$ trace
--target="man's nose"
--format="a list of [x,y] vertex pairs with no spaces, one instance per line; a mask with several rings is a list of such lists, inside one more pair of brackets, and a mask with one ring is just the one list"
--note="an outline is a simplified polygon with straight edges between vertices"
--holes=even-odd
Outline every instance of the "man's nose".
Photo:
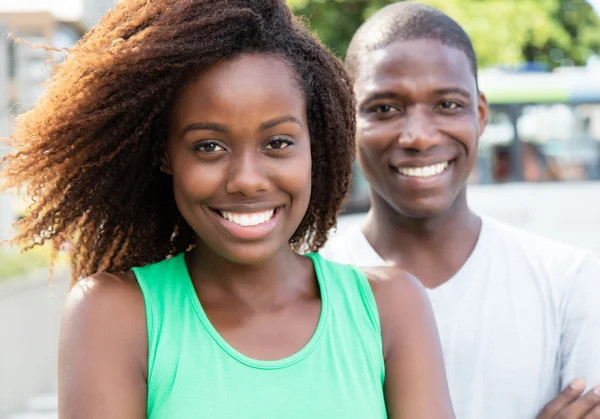
[[427,110],[423,109],[415,109],[407,114],[403,129],[398,139],[399,145],[404,148],[422,152],[427,150],[439,143],[439,134],[436,128],[433,118]]

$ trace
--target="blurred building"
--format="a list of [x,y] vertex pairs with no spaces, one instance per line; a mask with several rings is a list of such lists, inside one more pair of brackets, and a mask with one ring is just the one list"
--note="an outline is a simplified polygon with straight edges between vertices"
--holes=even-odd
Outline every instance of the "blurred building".
[[[58,48],[70,48],[92,27],[96,24],[103,14],[117,2],[114,0],[83,0],[82,17],[75,21],[62,20],[49,11],[11,12],[0,12],[0,137],[6,137],[9,133],[14,117],[30,108],[42,94],[44,83],[50,75],[50,62],[61,58],[61,53],[50,53],[40,48],[33,48],[26,44],[52,46]],[[0,195],[0,241],[6,240],[9,236],[10,225],[18,216],[18,205],[12,197]],[[9,151],[0,145],[0,158]],[[7,34],[9,33],[26,42],[17,42]]]
[[[78,22],[69,22],[57,20],[50,12],[23,12],[19,13],[0,13],[0,21],[4,27],[2,41],[6,59],[1,59],[5,68],[3,72],[8,79],[4,82],[7,86],[2,95],[11,116],[21,113],[33,105],[42,93],[43,84],[49,75],[50,67],[47,61],[52,58],[57,59],[56,54],[51,55],[43,49],[29,47],[26,42],[38,46],[49,45],[60,48],[73,46],[85,32],[85,28]],[[25,42],[16,42],[6,34],[10,33]]]
[[[10,78],[8,60],[9,50],[9,46],[3,35],[0,39],[0,137],[4,137],[8,134],[9,116],[8,108],[9,110],[9,76]],[[4,34],[8,32],[5,26],[0,19],[0,34]]]
[[[66,22],[58,20],[50,12],[16,12],[14,13],[0,13],[0,136],[7,137],[15,116],[25,111],[33,105],[42,93],[44,81],[49,77],[50,67],[48,62],[50,58],[60,58],[50,56],[45,50],[28,46],[26,42],[34,45],[51,45],[57,47],[69,47],[75,44],[84,32],[84,27],[77,22]],[[18,201],[10,196],[0,195],[0,241],[8,239],[12,222],[18,217]],[[25,42],[18,42],[8,36],[9,33]],[[8,151],[5,147],[0,149],[0,156],[5,155]]]
[[106,12],[110,8],[116,3],[116,0],[83,0],[83,14],[81,19],[81,23],[87,28],[91,28],[96,25],[99,20]]

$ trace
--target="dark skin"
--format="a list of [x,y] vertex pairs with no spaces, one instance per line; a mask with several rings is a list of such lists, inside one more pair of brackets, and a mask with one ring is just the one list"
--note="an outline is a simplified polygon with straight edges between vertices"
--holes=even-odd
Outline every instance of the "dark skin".
[[[248,356],[269,359],[283,358],[298,351],[309,341],[320,314],[320,300],[311,262],[297,255],[287,246],[282,246],[293,234],[307,209],[310,195],[311,171],[310,141],[304,101],[296,85],[289,82],[290,72],[280,60],[272,58],[262,66],[228,66],[221,73],[219,65],[204,72],[182,92],[173,110],[168,151],[164,165],[174,181],[175,198],[181,213],[200,238],[199,244],[188,257],[188,265],[196,290],[210,320],[228,342]],[[222,226],[217,210],[245,213],[281,207],[280,222],[265,239],[249,240],[239,238]],[[278,78],[279,83],[269,83],[272,74],[263,68],[270,64],[283,71]],[[300,274],[289,277],[290,269]],[[244,321],[245,328],[238,327]]]
[[[357,137],[359,162],[370,185],[372,206],[363,228],[366,237],[378,254],[391,265],[400,266],[418,277],[426,288],[435,288],[451,279],[464,264],[474,249],[481,230],[481,219],[469,209],[466,197],[467,178],[476,165],[478,139],[488,122],[488,106],[484,94],[479,91],[466,53],[433,40],[399,41],[364,55],[354,85],[358,106]],[[586,384],[577,380],[542,410],[538,419],[591,419],[600,417],[600,398],[591,391],[581,397]],[[448,165],[443,173],[426,178],[406,176],[407,169],[438,164]]]
[[[357,137],[359,162],[371,186],[372,208],[364,228],[366,236],[375,249],[383,258],[401,266],[417,276],[426,287],[433,288],[445,282],[457,272],[473,249],[479,235],[481,220],[468,209],[466,198],[466,181],[475,164],[477,140],[486,125],[488,112],[484,95],[479,93],[464,53],[432,41],[421,40],[410,42],[394,43],[385,48],[371,53],[362,61],[370,65],[361,67],[355,87],[358,103]],[[405,176],[399,173],[399,169],[440,164],[450,161],[448,169],[441,175],[426,179]]]
[[[188,269],[200,301],[214,327],[238,351],[254,359],[271,360],[284,358],[296,353],[310,340],[319,320],[321,303],[318,286],[311,260],[293,252],[287,242],[301,221],[309,202],[311,171],[310,146],[304,99],[293,72],[283,59],[267,55],[246,55],[231,61],[221,62],[201,72],[180,94],[173,110],[167,150],[162,169],[172,176],[176,200],[181,213],[197,234],[198,244],[187,256]],[[133,275],[127,273],[118,275],[98,274],[79,283],[69,295],[61,331],[59,363],[59,410],[61,418],[146,418],[147,356],[148,348],[143,297]],[[389,418],[415,417],[437,419],[454,418],[446,384],[440,346],[432,312],[422,286],[414,277],[397,268],[367,270],[380,314],[386,371],[385,394]],[[225,223],[219,218],[226,212],[249,213],[277,207],[277,222],[267,230],[251,233]]]

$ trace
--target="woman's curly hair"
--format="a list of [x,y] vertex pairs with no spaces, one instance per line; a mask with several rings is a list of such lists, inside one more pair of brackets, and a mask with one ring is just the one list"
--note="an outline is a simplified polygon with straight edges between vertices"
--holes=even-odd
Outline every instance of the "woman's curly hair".
[[31,110],[19,117],[9,140],[13,153],[0,162],[3,187],[25,189],[32,202],[29,213],[17,223],[17,233],[13,242],[27,249],[51,240],[54,250],[70,243],[73,281],[101,271],[117,272],[159,261],[185,250],[193,243],[194,233],[178,212],[173,195],[172,178],[160,172],[160,156],[167,133],[170,107],[179,89],[198,70],[218,61],[249,53],[276,54],[289,62],[299,77],[306,100],[312,155],[312,193],[307,213],[289,243],[295,250],[316,251],[325,243],[329,229],[333,227],[349,186],[354,155],[355,105],[351,86],[342,64],[312,35],[305,24],[293,16],[283,0],[121,0],[68,54],[65,60],[57,65],[45,93]]

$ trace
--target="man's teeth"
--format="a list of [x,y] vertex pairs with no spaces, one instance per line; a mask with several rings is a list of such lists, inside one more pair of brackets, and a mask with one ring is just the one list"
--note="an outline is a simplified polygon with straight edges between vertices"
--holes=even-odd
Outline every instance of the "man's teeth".
[[416,177],[429,177],[437,175],[441,173],[448,168],[450,162],[445,162],[429,166],[421,167],[406,167],[398,169],[399,173],[405,176]]
[[223,211],[220,212],[223,218],[229,221],[242,226],[255,226],[266,222],[271,220],[275,213],[275,209],[266,211],[253,213],[235,213]]

